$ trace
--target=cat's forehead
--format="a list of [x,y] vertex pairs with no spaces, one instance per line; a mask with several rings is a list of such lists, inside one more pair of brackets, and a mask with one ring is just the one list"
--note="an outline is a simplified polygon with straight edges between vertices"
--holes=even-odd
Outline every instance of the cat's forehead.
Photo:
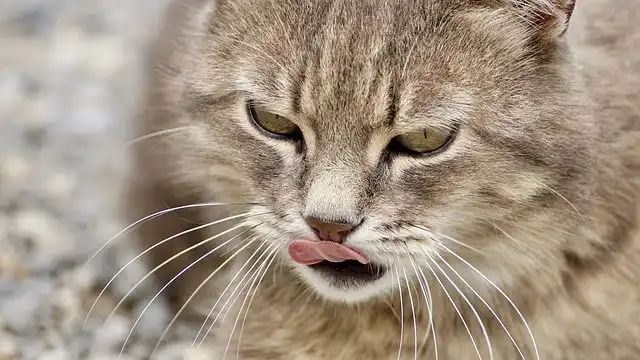
[[[427,116],[426,111],[448,107],[444,114],[459,112],[458,103],[463,107],[468,105],[470,98],[468,90],[455,85],[461,81],[452,69],[467,61],[459,48],[469,46],[464,41],[456,43],[456,37],[464,36],[464,29],[456,31],[443,25],[450,20],[450,15],[438,1],[426,6],[424,2],[415,2],[416,8],[407,7],[409,1],[395,1],[365,5],[361,1],[339,2],[321,1],[312,5],[308,2],[285,2],[274,10],[261,15],[268,19],[262,30],[253,29],[255,34],[251,40],[255,45],[247,48],[256,57],[247,64],[243,86],[260,102],[285,115],[298,113],[315,122],[332,124],[341,123],[361,126],[380,127],[392,121]],[[298,16],[289,15],[285,8]],[[338,121],[347,117],[349,122]]]
[[[439,121],[446,125],[464,116],[474,102],[480,104],[492,95],[504,98],[505,91],[515,95],[530,66],[516,40],[522,27],[517,21],[503,21],[502,13],[478,15],[474,11],[490,11],[485,8],[470,6],[473,1],[459,0],[390,0],[382,2],[359,0],[344,1],[263,0],[259,1],[232,1],[233,7],[221,9],[211,30],[215,37],[208,56],[213,58],[198,77],[219,79],[218,84],[233,81],[229,86],[245,93],[255,101],[284,116],[298,116],[319,126],[331,127],[378,128],[386,126],[393,121],[402,125],[403,120]],[[485,101],[485,105],[494,106],[494,101]],[[212,76],[212,69],[220,72]]]

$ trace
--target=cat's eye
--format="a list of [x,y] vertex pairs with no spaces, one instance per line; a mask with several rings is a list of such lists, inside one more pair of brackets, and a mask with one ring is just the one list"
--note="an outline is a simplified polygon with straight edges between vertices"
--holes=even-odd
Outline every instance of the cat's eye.
[[450,144],[454,136],[455,132],[454,130],[445,128],[429,128],[404,134],[397,136],[394,140],[402,149],[410,153],[419,154],[430,154],[442,150]]
[[300,129],[296,124],[284,117],[279,115],[262,110],[249,104],[250,115],[255,123],[261,128],[271,134],[280,137],[296,137],[300,136]]

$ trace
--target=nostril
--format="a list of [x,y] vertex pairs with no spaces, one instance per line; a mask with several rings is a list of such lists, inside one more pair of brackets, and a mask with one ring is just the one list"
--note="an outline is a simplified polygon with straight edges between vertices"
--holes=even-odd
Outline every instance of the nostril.
[[355,228],[358,225],[345,222],[329,221],[313,217],[304,218],[309,225],[309,226],[313,228],[316,232],[318,236],[321,240],[340,242],[342,242],[345,236]]

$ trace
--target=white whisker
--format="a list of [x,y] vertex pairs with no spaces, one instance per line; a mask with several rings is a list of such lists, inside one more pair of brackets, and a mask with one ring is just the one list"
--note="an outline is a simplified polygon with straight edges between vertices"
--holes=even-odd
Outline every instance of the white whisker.
[[399,264],[397,262],[394,267],[395,272],[398,283],[398,287],[400,303],[400,317],[401,321],[400,334],[400,343],[398,351],[397,358],[399,360],[401,356],[404,340],[404,308],[403,297],[402,293],[401,282],[399,274],[398,269]]
[[496,224],[495,223],[491,223],[491,224],[495,229],[499,231],[506,237],[510,240],[517,246],[519,245],[522,246],[523,242],[520,241],[516,239],[512,236],[506,232]]
[[423,231],[427,233],[427,237],[431,240],[436,240],[437,237],[442,237],[458,245],[466,248],[482,255],[486,255],[482,251],[478,249],[453,238],[444,234],[440,233],[435,233],[424,227],[419,225],[410,225],[413,227]]
[[217,268],[204,279],[199,285],[192,293],[185,302],[176,313],[166,327],[153,349],[150,358],[151,360],[159,348],[159,346],[171,327],[193,299],[206,284],[225,266],[235,258],[238,254],[244,250],[254,242],[256,239],[255,237],[233,254],[227,259]]
[[148,221],[152,219],[166,214],[172,212],[180,210],[196,208],[209,207],[221,206],[242,205],[256,205],[258,204],[246,203],[239,203],[235,204],[231,203],[215,203],[203,203],[186,205],[162,210],[152,214],[146,216],[138,220],[126,227],[111,238],[104,244],[89,258],[85,264],[86,266],[102,251],[112,242],[116,239],[124,234],[133,228],[140,224]]
[[413,299],[412,290],[410,286],[405,268],[402,265],[402,270],[407,288],[409,297],[412,314],[413,327],[414,337],[414,360],[417,360],[418,348],[417,349],[418,344],[417,333],[417,325],[416,318],[415,307]]
[[244,316],[240,330],[238,341],[236,355],[236,359],[239,359],[240,346],[241,344],[243,331],[246,321],[249,310],[259,287],[273,262],[273,261],[277,259],[277,252],[280,248],[276,248],[271,256],[271,258],[267,264],[255,288],[254,289],[246,311]]
[[[245,217],[251,214],[250,212],[245,213],[229,217],[186,230],[165,239],[155,244],[142,252],[119,269],[106,284],[93,302],[86,316],[83,325],[83,329],[88,321],[88,320],[96,305],[107,289],[112,283],[126,268],[152,250],[165,243],[179,237],[198,230],[232,220]],[[183,252],[187,252],[193,248],[197,247],[209,241],[211,241],[208,239],[191,247]]]
[[283,74],[287,74],[289,78],[291,78],[289,74],[290,74],[288,70],[279,62],[274,58],[258,47],[249,43],[245,42],[241,40],[235,39],[234,41],[240,44],[244,45],[253,50],[259,53],[267,59],[271,61],[283,70]]
[[505,298],[514,309],[522,321],[532,341],[536,357],[536,360],[540,360],[539,350],[534,336],[532,331],[528,323],[523,315],[515,304],[507,294],[501,289],[497,285],[474,266],[466,260],[444,245],[440,244],[439,246],[451,254],[459,260],[464,263],[491,285],[494,288]]
[[475,308],[471,302],[464,294],[461,290],[455,283],[437,263],[431,256],[427,255],[433,264],[435,266],[436,266],[441,273],[451,284],[454,288],[460,295],[467,304],[474,315],[480,326],[483,334],[485,338],[488,349],[489,355],[490,360],[494,359],[493,355],[493,351],[490,339],[486,328],[480,316]]
[[441,255],[436,253],[436,256],[459,278],[478,298],[487,308],[489,310],[499,323],[516,348],[521,358],[524,360],[526,359],[520,347],[511,334],[508,330],[506,326],[501,319],[496,313],[493,309],[467,281],[447,262],[445,260]]
[[[147,279],[163,267],[170,262],[192,250],[216,239],[231,232],[246,226],[246,224],[239,224],[225,231],[204,240],[183,250],[169,258],[154,268],[134,284],[128,292],[124,295],[111,312],[105,321],[107,324],[113,316],[128,297]],[[217,250],[236,239],[240,235],[246,232],[246,231],[235,236],[213,249],[208,254],[212,253]],[[176,276],[180,275],[191,267],[197,263],[194,262],[180,272]],[[199,260],[204,259],[203,255]]]
[[568,204],[576,213],[586,225],[588,223],[583,215],[576,206],[563,195],[556,190],[554,189],[550,186],[540,181],[536,181],[537,183],[553,193]]
[[[268,243],[262,242],[259,246],[238,270],[234,276],[220,294],[204,320],[191,345],[193,347],[199,338],[206,325],[213,313],[217,309],[218,305],[234,282],[236,278],[242,274],[245,274],[240,280],[220,310],[222,312],[249,275],[254,268],[259,264],[263,256],[268,253],[265,251],[261,251],[262,247]],[[259,256],[246,272],[242,272],[245,268],[258,253]],[[212,326],[217,322],[218,316],[213,321]],[[201,344],[206,337],[206,333],[202,340]],[[255,235],[254,239],[258,237]],[[265,250],[269,248],[268,245]]]
[[195,127],[191,126],[184,126],[182,127],[178,127],[170,129],[167,129],[159,131],[138,137],[138,138],[131,140],[125,143],[125,146],[130,146],[142,141],[159,136],[166,135],[179,132],[188,130]]
[[[196,260],[179,272],[162,287],[151,299],[141,312],[133,324],[127,336],[123,345],[118,360],[120,358],[135,328],[146,311],[160,294],[186,271],[222,247],[236,239],[239,236],[251,230],[251,228],[235,236],[211,250]],[[153,274],[157,270],[178,256],[191,250],[189,247],[166,261],[155,268],[139,281],[121,300],[114,308],[107,319],[107,322],[113,316],[118,308],[137,286],[141,284],[144,280]],[[241,224],[206,240],[211,241],[238,228],[245,226],[245,224]],[[233,259],[238,254],[252,243],[250,240],[246,245],[231,256],[230,259]],[[217,272],[226,262],[216,270]],[[197,244],[192,247],[195,247]]]
[[[226,345],[222,360],[225,360],[230,346],[239,320],[246,303],[249,298],[252,289],[257,280],[262,278],[261,274],[262,270],[266,265],[272,254],[273,256],[278,249],[277,243],[276,245],[270,254],[265,259],[261,265],[256,271],[255,275],[239,309],[235,320],[230,333],[229,338]],[[232,304],[227,312],[227,314],[231,312]],[[245,320],[246,318],[246,312],[245,314]],[[239,347],[237,350],[239,351]],[[248,307],[247,310],[248,313]]]
[[[431,292],[426,279],[422,273],[422,278],[419,273],[414,260],[410,257],[411,264],[413,268],[417,278],[420,287],[423,294],[429,315],[429,331],[425,335],[425,344],[426,340],[430,332],[432,334],[434,346],[434,351],[436,360],[440,359],[439,358],[438,349],[433,316],[434,316],[433,301],[432,297]],[[424,278],[424,285],[422,279]]]
[[[429,261],[425,259],[425,263],[442,289],[448,299],[453,306],[454,310],[461,320],[465,328],[475,350],[479,360],[483,360],[477,344],[469,327],[461,312],[455,302],[438,276],[431,265],[430,265]],[[426,277],[419,266],[418,269],[423,277],[426,282]],[[426,252],[424,256],[427,256]]]

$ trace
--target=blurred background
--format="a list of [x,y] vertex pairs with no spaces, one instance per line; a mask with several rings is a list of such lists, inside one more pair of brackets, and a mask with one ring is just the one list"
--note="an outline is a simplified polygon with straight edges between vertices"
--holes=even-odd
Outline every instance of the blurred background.
[[[135,108],[143,78],[144,55],[167,0],[0,0],[0,360],[20,359],[59,360],[89,359],[96,360],[118,359],[123,342],[155,290],[144,286],[127,299],[107,324],[102,325],[115,304],[147,270],[137,262],[115,280],[98,302],[84,329],[83,324],[89,308],[104,285],[136,252],[124,237],[85,266],[86,262],[98,248],[127,225],[119,219],[116,205],[119,181],[126,170],[127,123]],[[147,309],[134,330],[121,359],[146,359],[171,317],[161,298]],[[157,355],[156,359],[182,359],[193,339],[192,326],[178,323]],[[199,358],[192,351],[190,358]]]

